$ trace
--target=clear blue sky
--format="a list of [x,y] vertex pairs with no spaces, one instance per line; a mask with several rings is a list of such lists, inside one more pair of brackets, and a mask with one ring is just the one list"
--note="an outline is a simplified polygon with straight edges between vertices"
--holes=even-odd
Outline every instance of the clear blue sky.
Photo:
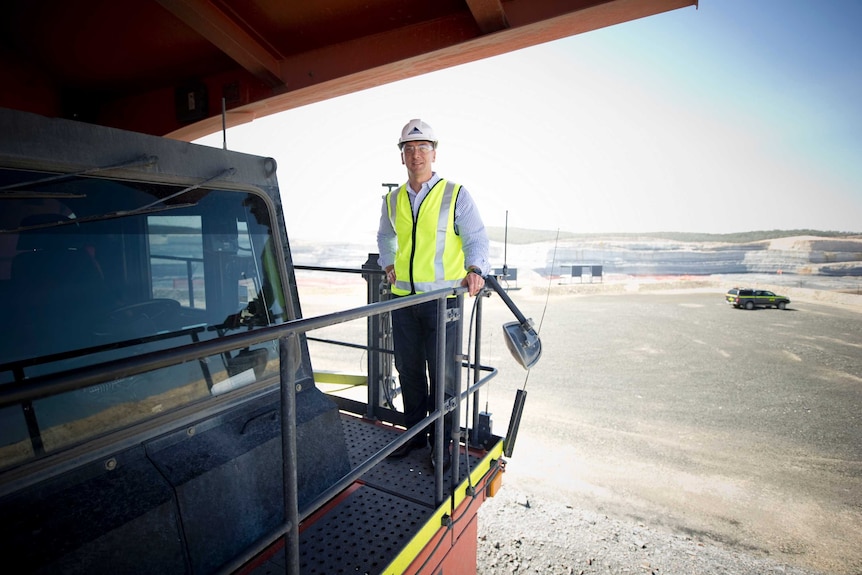
[[[464,185],[478,202],[486,225],[511,227],[587,232],[675,231],[721,233],[766,229],[812,229],[862,232],[862,0],[701,0],[699,9],[688,8],[600,30],[296,109],[228,130],[228,148],[276,158],[291,238],[374,241],[384,182],[402,182],[406,176],[395,144],[402,126],[411,118],[423,118],[436,129],[440,142],[435,170]],[[215,134],[198,142],[221,147],[222,134]]]

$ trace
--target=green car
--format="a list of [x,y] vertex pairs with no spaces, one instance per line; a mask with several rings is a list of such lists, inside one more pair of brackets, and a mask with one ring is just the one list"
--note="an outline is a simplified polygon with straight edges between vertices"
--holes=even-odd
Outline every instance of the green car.
[[733,288],[726,293],[726,302],[736,308],[744,308],[748,310],[752,310],[756,307],[773,307],[784,310],[790,302],[789,298],[779,295],[767,290],[756,290],[744,288]]

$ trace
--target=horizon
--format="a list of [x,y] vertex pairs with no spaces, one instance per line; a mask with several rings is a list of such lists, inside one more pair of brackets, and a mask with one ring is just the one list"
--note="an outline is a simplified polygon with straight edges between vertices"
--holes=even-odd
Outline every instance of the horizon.
[[802,235],[808,235],[818,237],[847,237],[862,236],[862,232],[829,230],[805,229],[784,229],[754,230],[720,233],[662,230],[646,232],[618,232],[606,231],[584,232],[575,232],[567,230],[554,230],[546,229],[505,226],[485,226],[489,230],[510,230],[549,233],[563,233],[576,236],[589,235],[688,235],[715,236],[731,236],[760,235],[775,238],[794,237]]
[[[862,240],[862,232],[846,232],[831,230],[798,229],[790,230],[754,230],[739,232],[718,233],[669,231],[639,232],[574,232],[566,230],[558,230],[491,225],[486,227],[491,242],[503,242],[495,236],[509,232],[516,234],[530,234],[543,237],[536,239],[523,239],[515,238],[511,242],[523,244],[534,242],[554,241],[560,235],[559,239],[564,240],[607,237],[642,237],[696,243],[722,240],[728,243],[761,242],[776,239],[810,237],[828,239]],[[307,242],[321,242],[321,238],[294,237],[288,227],[288,236],[291,242],[299,244]],[[343,246],[346,240],[332,239],[325,242]],[[354,238],[346,241],[352,244],[362,244]],[[373,242],[369,242],[366,247],[371,246]]]

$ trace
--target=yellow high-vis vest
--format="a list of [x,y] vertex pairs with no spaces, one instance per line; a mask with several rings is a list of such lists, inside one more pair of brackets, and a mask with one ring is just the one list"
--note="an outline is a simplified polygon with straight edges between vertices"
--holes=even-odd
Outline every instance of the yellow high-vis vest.
[[387,213],[397,236],[397,248],[394,265],[396,280],[391,292],[396,295],[408,295],[459,286],[465,276],[464,257],[461,238],[455,232],[454,222],[456,201],[460,185],[440,179],[421,202],[415,222],[406,184],[390,192],[387,197]]

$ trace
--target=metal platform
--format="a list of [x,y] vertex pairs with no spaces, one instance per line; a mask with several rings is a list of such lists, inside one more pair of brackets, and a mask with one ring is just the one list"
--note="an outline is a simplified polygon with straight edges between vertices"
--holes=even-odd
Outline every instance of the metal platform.
[[[431,463],[430,450],[419,449],[400,460],[385,460],[371,470],[336,500],[334,505],[328,506],[304,522],[300,529],[300,570],[303,575],[329,575],[341,573],[379,573],[387,567],[433,516],[437,508],[434,501],[434,469]],[[398,436],[401,430],[342,414],[342,424],[352,469],[369,458]],[[249,573],[253,575],[284,573],[284,551],[283,547]],[[460,453],[458,486],[466,480],[469,472],[481,461],[480,457]],[[447,495],[452,491],[446,486],[444,491]]]

